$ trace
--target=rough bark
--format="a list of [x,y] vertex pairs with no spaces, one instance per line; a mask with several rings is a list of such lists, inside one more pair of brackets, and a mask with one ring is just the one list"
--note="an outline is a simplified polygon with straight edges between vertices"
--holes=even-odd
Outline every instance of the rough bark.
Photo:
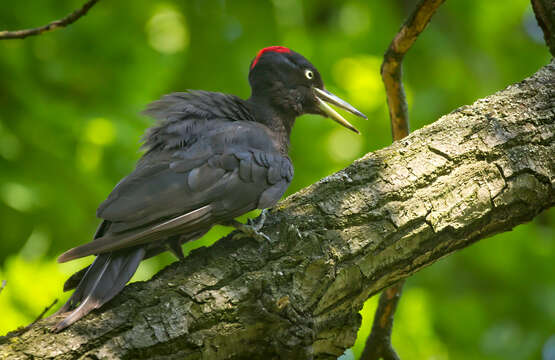
[[224,238],[213,246],[195,251],[183,262],[171,265],[149,281],[132,284],[100,311],[96,311],[60,334],[51,334],[48,329],[56,319],[44,319],[23,335],[3,339],[0,349],[1,359],[88,358],[94,359],[141,358],[177,359],[280,358],[286,359],[335,358],[353,344],[360,322],[359,311],[364,301],[380,290],[463,247],[527,221],[555,203],[555,65],[554,61],[533,76],[498,93],[461,108],[386,148],[367,155],[350,166],[285,199],[271,213],[263,229],[275,242],[261,246],[254,240]]

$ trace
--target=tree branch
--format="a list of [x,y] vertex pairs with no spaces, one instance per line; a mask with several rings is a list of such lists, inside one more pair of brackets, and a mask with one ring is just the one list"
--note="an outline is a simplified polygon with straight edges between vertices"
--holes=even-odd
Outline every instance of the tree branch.
[[383,358],[385,360],[399,360],[399,357],[395,351],[391,343],[391,336],[393,325],[395,310],[400,299],[404,283],[404,279],[395,284],[386,289],[381,293],[372,328],[371,333],[366,342],[364,350],[361,356],[361,360],[378,360]]
[[368,297],[442,258],[474,242],[528,221],[555,202],[555,61],[533,76],[500,92],[460,108],[388,147],[367,155],[350,166],[285,199],[270,213],[262,231],[275,241],[261,246],[252,239],[232,240],[230,235],[209,248],[196,250],[182,262],[171,265],[146,282],[133,283],[103,308],[93,312],[63,332],[54,335],[48,330],[59,318],[43,319],[27,332],[0,345],[0,358],[18,359],[73,358],[115,358],[217,359],[240,358],[334,359],[354,343],[360,323],[359,311]]
[[542,30],[544,35],[544,39],[549,49],[552,56],[555,56],[555,2],[552,0],[531,0],[532,7],[538,24]]
[[73,12],[62,19],[51,22],[48,24],[40,27],[29,29],[10,31],[0,31],[0,40],[9,39],[22,39],[28,37],[28,36],[39,35],[46,32],[54,30],[58,28],[65,27],[73,23],[80,18],[86,14],[99,0],[89,0],[79,9]]
[[390,117],[392,124],[392,133],[394,140],[398,140],[408,135],[409,131],[408,116],[406,97],[402,81],[402,61],[404,56],[416,40],[418,36],[424,29],[437,9],[445,0],[421,0],[411,15],[405,22],[389,46],[384,56],[384,61],[381,68],[381,74],[385,86]]
[[[408,107],[405,95],[402,79],[402,60],[418,36],[424,29],[437,9],[445,0],[422,0],[416,7],[394,38],[385,54],[381,69],[382,78],[386,90],[393,140],[400,140],[408,135],[409,129]],[[375,315],[372,330],[367,340],[361,359],[366,360],[380,359],[382,357],[386,360],[398,360],[397,355],[391,344],[391,335],[396,307],[401,295],[404,281],[400,281],[382,292]]]

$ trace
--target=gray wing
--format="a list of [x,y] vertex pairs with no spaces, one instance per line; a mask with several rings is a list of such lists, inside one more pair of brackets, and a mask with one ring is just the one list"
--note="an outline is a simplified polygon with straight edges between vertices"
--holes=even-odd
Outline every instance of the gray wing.
[[[254,122],[209,120],[204,122],[208,128],[202,129],[202,120],[195,123],[199,136],[187,138],[188,146],[181,146],[177,141],[170,146],[149,151],[140,161],[135,171],[119,183],[105,202],[100,205],[96,215],[110,222],[107,232],[93,241],[70,250],[60,256],[59,261],[63,262],[88,255],[104,253],[162,240],[174,235],[197,231],[232,219],[253,209],[270,207],[276,203],[286,190],[293,176],[293,168],[289,158],[280,153],[268,129],[262,125]],[[188,129],[174,128],[172,136],[177,137],[182,130],[191,135],[191,124],[183,124]]]

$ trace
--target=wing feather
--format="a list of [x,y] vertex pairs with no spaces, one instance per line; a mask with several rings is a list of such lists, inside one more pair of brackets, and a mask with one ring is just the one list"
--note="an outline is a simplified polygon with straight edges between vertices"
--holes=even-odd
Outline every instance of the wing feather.
[[149,242],[154,238],[166,238],[176,234],[185,227],[189,228],[193,228],[209,215],[212,206],[208,205],[148,228],[133,233],[117,234],[110,233],[93,241],[71,249],[65,252],[58,257],[58,262],[63,263],[78,258],[91,255],[96,255],[114,251],[139,245]]
[[[256,208],[264,208],[275,204],[283,194],[290,181],[285,164],[292,168],[289,158],[280,154],[273,146],[271,141],[260,141],[261,137],[269,136],[266,130],[256,123],[238,124],[227,122],[236,125],[227,130],[225,125],[206,134],[189,148],[167,152],[165,157],[155,152],[147,153],[133,173],[119,183],[105,202],[99,207],[98,215],[111,223],[106,232],[93,241],[69,250],[57,258],[60,263],[81,257],[106,253],[163,240],[168,237],[209,227],[216,223],[231,219]],[[266,147],[259,149],[251,147],[249,141],[253,137],[258,138],[258,143],[264,143]],[[149,157],[155,157],[156,164],[149,163]],[[212,144],[217,141],[218,147]]]

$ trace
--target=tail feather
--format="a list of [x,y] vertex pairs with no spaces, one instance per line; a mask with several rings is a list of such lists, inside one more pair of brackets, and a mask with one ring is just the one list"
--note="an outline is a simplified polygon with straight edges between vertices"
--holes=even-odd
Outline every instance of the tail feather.
[[58,332],[67,327],[87,314],[110,300],[118,293],[119,293],[134,274],[139,264],[145,255],[145,249],[141,247],[127,250],[99,255],[89,267],[73,294],[63,307],[56,314],[67,312],[72,309],[74,310],[53,328],[54,332]]
[[[90,268],[91,268],[92,264],[88,266],[73,274],[64,284],[63,291],[66,292],[70,290],[74,289],[78,286],[82,279]],[[97,239],[101,237],[110,227],[112,223],[109,221],[103,220],[98,226],[93,239]],[[56,314],[60,313],[63,308],[56,313]]]
[[200,208],[147,228],[135,230],[120,234],[108,233],[97,237],[92,241],[71,249],[65,252],[58,257],[58,262],[63,263],[74,259],[91,255],[98,255],[145,244],[150,242],[169,237],[173,235],[180,234],[182,230],[187,229],[190,231],[199,229],[198,225],[211,216],[212,205],[207,205]]
[[[69,277],[64,284],[63,291],[66,292],[76,288],[90,267],[92,265],[89,265]],[[182,235],[180,239],[180,246],[186,242],[195,240],[203,236],[211,228],[206,228],[196,232],[186,235]],[[167,250],[167,246],[162,245],[161,246],[148,248],[144,256],[143,260],[150,258],[159,254]],[[177,260],[181,260],[179,256]]]
[[89,269],[91,265],[89,265],[84,268],[70,276],[65,282],[63,287],[63,291],[66,292],[76,288]]

